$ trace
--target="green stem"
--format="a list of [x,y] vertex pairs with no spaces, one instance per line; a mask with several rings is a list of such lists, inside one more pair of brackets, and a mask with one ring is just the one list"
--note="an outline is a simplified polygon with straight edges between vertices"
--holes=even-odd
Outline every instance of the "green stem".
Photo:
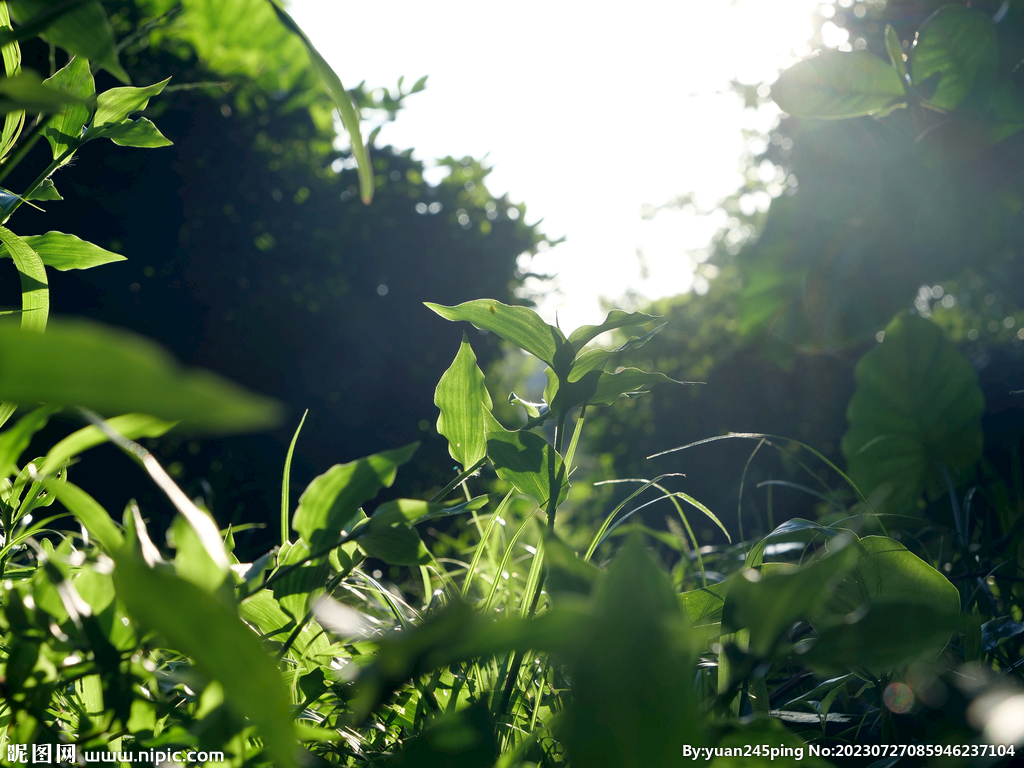
[[14,204],[10,212],[4,221],[6,221],[20,206],[58,167],[80,147],[80,143],[76,143],[51,162],[19,198]]

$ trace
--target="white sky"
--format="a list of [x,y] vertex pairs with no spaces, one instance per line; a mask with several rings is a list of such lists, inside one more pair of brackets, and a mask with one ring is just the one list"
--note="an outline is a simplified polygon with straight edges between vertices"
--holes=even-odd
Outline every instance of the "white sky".
[[[693,253],[706,246],[721,220],[671,211],[644,222],[640,206],[661,203],[688,192],[706,209],[741,186],[740,163],[745,147],[742,128],[768,129],[777,115],[772,107],[746,113],[728,81],[773,81],[778,72],[801,55],[812,32],[809,16],[818,0],[639,0],[626,4],[518,0],[512,4],[458,0],[358,3],[341,0],[292,0],[290,11],[345,83],[392,87],[403,74],[409,84],[428,74],[427,90],[408,99],[396,122],[385,127],[377,143],[415,148],[418,159],[490,155],[489,191],[527,204],[527,222],[543,219],[542,232],[567,241],[534,260],[532,270],[558,274],[558,293],[541,304],[542,315],[568,329],[603,318],[598,297],[616,300],[630,290],[650,299],[685,292],[693,286]],[[643,278],[638,248],[643,254],[647,275]]]

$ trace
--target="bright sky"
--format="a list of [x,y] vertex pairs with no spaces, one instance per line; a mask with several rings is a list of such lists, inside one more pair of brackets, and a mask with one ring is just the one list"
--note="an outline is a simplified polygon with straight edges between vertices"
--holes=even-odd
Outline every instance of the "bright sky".
[[494,169],[487,186],[493,194],[527,203],[527,222],[543,219],[542,232],[567,241],[535,259],[531,270],[556,274],[559,291],[541,304],[542,315],[568,329],[603,318],[599,298],[620,299],[629,291],[651,299],[692,289],[694,259],[723,220],[668,210],[645,222],[640,210],[691,192],[700,207],[709,208],[741,186],[740,164],[745,148],[743,128],[770,129],[777,113],[771,105],[752,114],[729,88],[730,80],[773,82],[778,71],[805,53],[812,31],[809,16],[819,0],[636,0],[628,5],[526,0],[506,4],[459,0],[358,3],[339,0],[292,0],[290,11],[345,83],[392,87],[403,74],[409,83],[428,74],[427,90],[408,99],[396,122],[384,128],[377,143],[414,148],[419,159],[487,155]]

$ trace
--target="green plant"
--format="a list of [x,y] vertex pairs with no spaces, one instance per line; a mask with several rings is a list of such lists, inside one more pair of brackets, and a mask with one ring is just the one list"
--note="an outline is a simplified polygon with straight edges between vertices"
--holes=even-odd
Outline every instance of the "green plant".
[[[205,373],[180,370],[152,345],[133,336],[83,323],[58,323],[46,332],[45,265],[94,266],[116,257],[67,235],[19,237],[2,228],[0,237],[23,277],[22,328],[0,328],[0,399],[31,408],[0,434],[0,571],[1,747],[74,746],[87,760],[106,750],[177,761],[286,766],[305,763],[309,752],[331,765],[608,768],[687,765],[703,756],[715,765],[843,762],[842,746],[914,746],[886,757],[928,758],[925,744],[949,748],[939,755],[966,766],[978,754],[953,753],[953,746],[1002,742],[994,758],[1010,758],[1024,734],[1005,724],[1021,694],[988,686],[979,668],[1012,676],[1019,665],[1007,649],[1023,631],[1017,577],[993,574],[1008,563],[1017,569],[1023,487],[988,480],[981,490],[1001,513],[997,539],[971,515],[972,490],[962,496],[954,482],[980,478],[977,384],[959,354],[924,318],[898,317],[861,365],[845,443],[850,477],[829,465],[847,486],[825,498],[838,510],[816,522],[795,518],[752,540],[701,549],[685,511],[688,506],[725,530],[712,511],[663,476],[633,481],[638,489],[603,516],[578,554],[566,542],[564,521],[587,412],[677,381],[620,363],[662,330],[648,314],[611,311],[604,322],[565,334],[529,309],[482,298],[455,306],[426,305],[438,315],[497,335],[546,364],[547,387],[538,403],[508,394],[525,415],[512,430],[495,419],[491,394],[466,335],[436,389],[437,427],[460,471],[432,497],[377,500],[418,449],[416,443],[333,466],[309,484],[292,509],[289,470],[305,416],[287,450],[282,481],[280,545],[241,563],[231,528],[219,530],[212,513],[187,497],[139,441],[180,428],[218,433],[258,427],[280,417],[275,404]],[[39,136],[58,123],[51,166],[32,187],[36,192],[89,135],[158,144],[156,127],[128,117],[163,87],[78,93],[50,84],[22,90],[21,108],[50,104],[60,118],[39,120]],[[129,501],[119,523],[73,482],[75,457],[108,440],[141,465],[177,510],[163,547],[152,541],[143,508]],[[61,410],[89,423],[26,462],[35,435]],[[683,526],[672,535],[646,527],[636,513],[654,501],[673,504]],[[914,733],[898,719],[914,707],[908,691],[929,708],[928,729]],[[85,84],[89,66],[78,56],[53,77]],[[935,691],[954,691],[960,674],[964,707],[941,711]],[[613,349],[591,346],[602,334],[643,328]],[[52,14],[17,29],[38,32],[64,18]],[[939,505],[952,505],[953,529],[932,519]],[[807,447],[757,433],[757,445]],[[97,47],[96,58],[117,75],[116,57]],[[859,103],[836,106],[840,117],[867,109]],[[963,711],[973,697],[978,715],[968,722]],[[62,5],[96,14],[98,3]],[[490,464],[498,480],[478,476]]]

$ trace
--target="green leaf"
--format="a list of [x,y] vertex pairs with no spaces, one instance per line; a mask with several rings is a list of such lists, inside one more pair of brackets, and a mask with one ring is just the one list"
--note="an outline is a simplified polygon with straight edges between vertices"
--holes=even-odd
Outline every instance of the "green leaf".
[[[81,142],[83,129],[88,124],[91,112],[88,103],[69,103],[61,111],[50,118],[42,129],[42,134],[47,140],[51,147],[53,159],[56,160]],[[82,56],[76,56],[50,78],[44,81],[44,84],[86,100],[95,94],[95,85],[88,59]],[[70,153],[61,164],[70,163],[71,157]]]
[[12,112],[20,110],[32,112],[61,112],[67,104],[84,104],[85,100],[71,93],[47,86],[39,74],[29,69],[11,77],[0,78],[0,100],[0,113]]
[[[21,238],[26,245],[38,254],[43,264],[61,271],[76,269],[86,269],[118,261],[124,261],[125,257],[114,253],[72,235],[59,232],[52,231],[43,235],[25,236]],[[0,250],[0,258],[9,257],[11,252],[3,246]]]
[[437,420],[437,431],[448,440],[449,454],[465,469],[473,466],[486,456],[486,442],[481,402],[489,412],[492,406],[492,400],[486,388],[483,373],[478,367],[476,357],[464,332],[460,348],[452,364],[441,377],[435,391],[434,402],[441,412]]
[[458,504],[446,503],[433,503],[416,499],[395,499],[379,505],[372,515],[371,520],[385,521],[389,523],[400,522],[411,524],[416,524],[437,518],[450,516],[480,509],[488,503],[490,497],[483,495]]
[[343,530],[347,529],[355,522],[361,505],[375,497],[379,491],[393,483],[399,466],[410,459],[419,444],[413,443],[402,448],[376,454],[344,464],[335,465],[312,481],[300,497],[298,508],[293,517],[292,526],[309,545],[313,551],[317,551],[337,540]]
[[[824,641],[825,637],[832,638],[811,656],[819,666],[826,664],[829,653],[835,652],[836,663],[828,669],[860,665],[880,674],[919,655],[938,656],[957,623],[960,606],[959,591],[944,576],[892,538],[870,535],[860,540],[860,558],[837,584],[830,598],[811,620]],[[844,631],[865,647],[860,651],[849,647],[849,642],[841,637]],[[826,543],[827,549],[834,546],[834,538]],[[854,663],[848,661],[859,653]]]
[[43,484],[47,491],[57,498],[60,503],[83,524],[92,539],[98,542],[109,553],[114,554],[124,546],[124,538],[120,530],[105,509],[83,490],[68,482],[61,482],[51,479],[45,479]]
[[602,333],[624,327],[641,325],[658,318],[638,312],[630,313],[619,310],[613,310],[607,314],[605,321],[598,325],[591,325],[581,326],[571,333],[568,339],[577,353],[588,343]]
[[273,583],[273,593],[283,610],[297,620],[302,620],[316,600],[323,594],[325,584],[329,574],[329,564],[327,558],[323,556],[309,560],[311,553],[309,545],[301,539],[292,544],[283,544],[277,558],[278,568],[294,566]]
[[951,472],[968,468],[980,455],[983,439],[981,421],[985,401],[972,366],[953,344],[947,341],[937,324],[915,315],[897,317],[886,329],[883,342],[862,357],[855,370],[857,389],[847,408],[848,429],[842,440],[842,452],[848,463],[850,476],[864,494],[887,494],[885,511],[914,514],[918,497],[925,488],[935,495],[945,489],[943,466]]
[[116,144],[120,146],[143,148],[154,148],[170,146],[174,143],[164,137],[154,124],[146,118],[140,118],[134,121],[126,120],[121,123],[107,127],[104,131],[104,136],[110,139]]
[[702,719],[693,684],[694,665],[702,640],[686,623],[667,573],[648,555],[639,536],[633,536],[608,570],[592,598],[592,618],[579,624],[574,633],[569,677],[572,682],[572,701],[556,730],[563,738],[571,764],[591,768],[621,768],[625,765],[676,768],[693,764],[692,758],[683,756],[683,746],[704,743]]
[[696,627],[711,625],[720,623],[724,607],[727,590],[734,578],[733,576],[725,581],[679,594],[681,606],[688,621]]
[[253,394],[207,371],[181,369],[165,351],[146,339],[131,333],[79,320],[54,323],[45,335],[0,325],[0,399],[27,404],[42,402],[85,407],[106,416],[129,412],[146,413],[162,419],[179,421],[195,431],[232,432],[263,427],[278,422],[281,409],[272,401]]
[[[21,282],[22,302],[21,328],[25,331],[41,333],[46,329],[49,307],[49,290],[44,266],[39,256],[26,241],[0,225],[0,243],[12,257],[18,270]],[[10,378],[12,373],[9,368],[0,374]],[[29,400],[26,402],[38,402],[38,400]]]
[[295,766],[296,747],[290,696],[278,669],[264,650],[259,639],[229,607],[199,587],[164,570],[151,568],[136,557],[125,554],[117,558],[113,575],[116,591],[130,615],[142,625],[167,639],[170,647],[190,657],[199,671],[222,684],[229,706],[252,721],[276,766]]
[[934,661],[945,646],[952,632],[964,626],[966,620],[954,613],[935,613],[930,607],[914,602],[873,604],[865,613],[851,618],[849,622],[828,627],[819,633],[817,641],[802,650],[801,659],[813,668],[827,674],[838,671],[866,669],[876,676],[881,676],[903,665],[919,659]]
[[645,372],[635,368],[625,368],[615,373],[610,373],[598,370],[589,371],[577,380],[572,379],[576,374],[575,367],[569,381],[559,386],[552,402],[552,410],[558,413],[565,413],[572,408],[579,405],[608,406],[612,404],[620,397],[629,397],[647,393],[650,387],[668,383],[681,384],[693,382],[679,382],[657,372]]
[[487,454],[500,478],[512,484],[519,492],[533,497],[540,508],[545,509],[555,488],[556,505],[562,503],[567,497],[569,486],[567,471],[561,456],[541,436],[531,432],[506,431],[490,413],[481,409],[484,414],[487,443]]
[[561,331],[543,321],[537,313],[527,307],[509,306],[495,300],[479,299],[451,307],[430,303],[424,305],[449,321],[468,321],[478,328],[492,332],[537,357],[557,371],[563,369],[567,372],[574,354]]
[[833,545],[825,556],[809,564],[798,567],[788,567],[784,564],[764,564],[759,572],[749,569],[742,572],[739,578],[734,579],[725,601],[722,622],[724,632],[734,632],[744,628],[749,629],[749,651],[760,657],[768,656],[795,621],[810,617],[829,597],[836,582],[854,566],[859,554],[857,546],[850,546],[850,538],[844,538],[845,546]]
[[883,112],[903,102],[905,97],[903,84],[897,71],[869,51],[844,52],[826,50],[813,57],[799,62],[785,71],[771,88],[771,95],[782,110],[796,117],[832,119],[847,118]]
[[24,198],[28,201],[42,201],[63,200],[62,196],[60,195],[51,179],[44,179],[32,192]]
[[67,11],[53,7],[53,3],[46,0],[8,0],[8,4],[20,23],[26,26],[34,25],[38,21],[43,28],[33,32],[48,42],[65,50],[72,55],[81,56],[100,65],[122,82],[128,83],[129,79],[119,62],[113,30],[100,3],[95,1],[75,3],[76,7]]
[[919,87],[931,76],[940,75],[937,87],[926,103],[944,110],[953,110],[965,103],[973,93],[972,100],[979,111],[984,112],[989,103],[995,83],[998,62],[997,39],[995,27],[983,11],[950,4],[937,10],[920,28],[910,59],[912,80]]
[[168,545],[173,547],[176,551],[174,562],[175,570],[179,577],[199,587],[208,593],[215,594],[224,586],[228,575],[228,569],[219,565],[209,554],[195,530],[186,518],[179,514],[172,521],[167,533]]
[[91,126],[84,137],[88,139],[107,134],[102,129],[121,124],[131,113],[143,110],[147,107],[150,98],[161,93],[169,81],[170,77],[147,87],[128,87],[114,88],[99,94],[97,98],[97,107]]
[[[46,455],[39,470],[42,475],[52,474],[57,471],[72,458],[91,448],[107,442],[107,435],[96,426],[90,425],[73,433],[54,445]],[[128,414],[107,420],[107,424],[118,433],[131,440],[160,437],[175,426],[177,422],[167,421],[143,414]]]
[[430,562],[431,558],[415,529],[403,521],[389,520],[385,517],[374,516],[369,519],[368,524],[361,528],[356,540],[359,546],[367,556],[376,558],[392,565],[423,565]]
[[367,148],[362,141],[359,112],[338,76],[313,45],[306,35],[285,10],[270,0],[273,9],[284,26],[300,38],[308,51],[309,56],[327,91],[338,110],[343,124],[350,137],[352,154],[356,158],[360,183],[361,200],[367,205],[372,201],[374,190],[374,173]]
[[[283,643],[294,629],[295,623],[294,619],[284,612],[270,589],[260,590],[240,604],[239,609],[241,617],[258,628],[265,638]],[[314,621],[310,621],[301,630],[291,648],[292,655],[304,660],[311,666],[328,666],[332,661],[331,644],[325,636],[321,627]]]
[[[24,124],[25,116],[24,111],[6,113],[0,139],[0,158],[5,157],[19,137]],[[1,49],[5,74],[9,77],[19,74],[21,70],[21,53],[20,46],[14,41],[3,42]],[[5,37],[11,33],[11,23],[9,13],[5,3],[0,8],[0,37]]]
[[17,462],[22,453],[26,450],[36,432],[46,426],[50,417],[57,409],[50,407],[42,407],[34,410],[21,418],[16,424],[0,434],[0,478],[5,478],[17,472]]
[[904,83],[908,80],[908,74],[905,55],[898,35],[891,24],[887,24],[885,30],[885,39],[886,49],[893,67],[897,72]]

